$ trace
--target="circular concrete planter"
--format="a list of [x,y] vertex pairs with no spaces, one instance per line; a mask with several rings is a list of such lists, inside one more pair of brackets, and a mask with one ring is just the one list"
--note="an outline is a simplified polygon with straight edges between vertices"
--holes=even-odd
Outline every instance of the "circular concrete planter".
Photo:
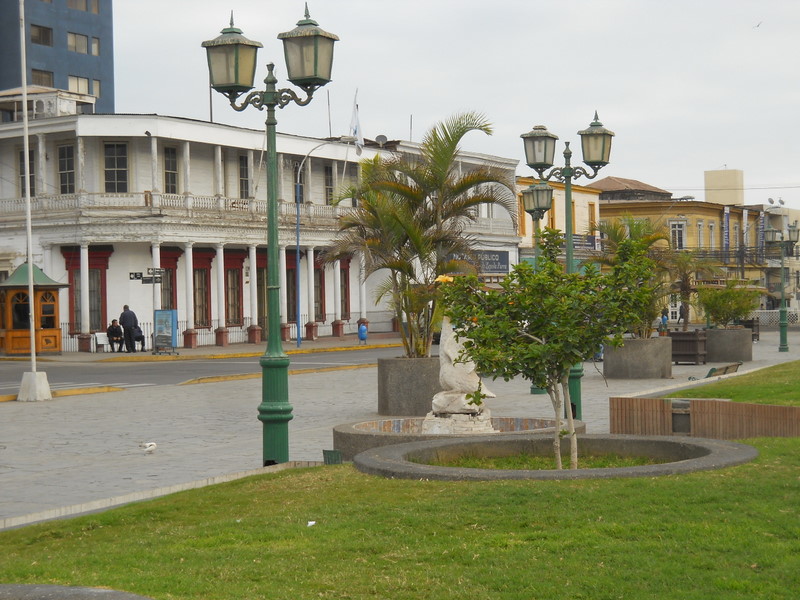
[[706,334],[706,358],[708,362],[745,362],[752,361],[752,329],[740,328],[738,329],[707,329]]
[[398,358],[378,359],[378,414],[385,416],[424,416],[431,411],[433,396],[441,390],[439,383],[439,357],[417,358]]
[[672,378],[672,341],[670,337],[663,336],[645,339],[637,338],[625,339],[624,345],[617,347],[609,347],[604,350],[603,375],[611,379],[639,379]]
[[[381,419],[338,425],[333,429],[333,447],[340,452],[343,460],[350,461],[359,453],[373,448],[417,441],[461,438],[468,434],[436,434],[422,433],[424,418],[403,418]],[[496,432],[491,436],[523,435],[533,433],[553,433],[554,419],[507,417],[491,417],[491,423]],[[586,429],[585,423],[575,420],[575,432],[584,433]]]
[[[360,453],[354,459],[354,465],[360,472],[394,478],[440,480],[478,480],[483,481],[517,479],[563,480],[629,477],[649,477],[679,474],[715,469],[747,463],[759,454],[753,447],[733,442],[698,438],[676,438],[656,436],[598,435],[579,435],[578,447],[581,454],[617,454],[621,456],[647,456],[670,459],[667,463],[632,467],[600,469],[522,470],[478,469],[432,466],[424,463],[433,459],[446,460],[468,454],[473,456],[492,457],[517,455],[522,453],[552,455],[552,435],[529,434],[522,436],[504,437],[488,436],[408,443],[377,448]],[[562,452],[569,453],[568,443],[562,443]]]

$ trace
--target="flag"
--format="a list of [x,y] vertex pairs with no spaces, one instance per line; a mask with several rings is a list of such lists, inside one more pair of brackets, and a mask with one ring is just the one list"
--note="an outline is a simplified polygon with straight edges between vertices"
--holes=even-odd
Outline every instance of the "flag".
[[358,155],[360,155],[364,146],[364,140],[359,118],[359,112],[357,100],[357,96],[358,90],[356,90],[350,127],[350,135],[355,138],[356,151]]

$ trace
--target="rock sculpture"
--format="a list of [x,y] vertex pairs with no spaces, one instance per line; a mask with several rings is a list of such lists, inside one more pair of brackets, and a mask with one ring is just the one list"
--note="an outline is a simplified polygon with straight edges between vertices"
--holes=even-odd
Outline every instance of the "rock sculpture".
[[439,416],[447,414],[457,414],[480,415],[484,410],[484,404],[472,404],[467,396],[480,388],[483,395],[487,397],[495,397],[495,395],[483,386],[480,377],[476,372],[474,363],[470,361],[460,362],[458,360],[464,345],[458,341],[449,318],[444,316],[442,326],[440,344],[440,370],[439,381],[443,390],[434,396],[432,404],[432,411],[435,416]]

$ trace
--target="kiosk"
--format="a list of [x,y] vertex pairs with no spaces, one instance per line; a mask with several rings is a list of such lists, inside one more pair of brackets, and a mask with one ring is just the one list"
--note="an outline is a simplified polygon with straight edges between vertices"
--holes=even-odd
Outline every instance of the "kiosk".
[[[31,311],[28,284],[28,263],[24,263],[17,268],[8,279],[0,283],[0,353],[7,355],[30,355],[30,321]],[[59,289],[70,285],[52,280],[37,266],[33,264],[33,280],[34,294],[33,313],[35,332],[35,350],[37,354],[60,354],[62,350],[61,331],[59,324]]]

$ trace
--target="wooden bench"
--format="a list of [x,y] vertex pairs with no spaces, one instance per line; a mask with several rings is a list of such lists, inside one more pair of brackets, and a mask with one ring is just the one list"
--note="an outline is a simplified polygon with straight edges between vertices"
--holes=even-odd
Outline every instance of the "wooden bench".
[[[703,379],[718,376],[729,374],[737,372],[739,367],[743,362],[737,362],[735,363],[729,364],[722,367],[711,368],[707,374]],[[689,380],[695,381],[701,379],[696,377],[689,377]]]

